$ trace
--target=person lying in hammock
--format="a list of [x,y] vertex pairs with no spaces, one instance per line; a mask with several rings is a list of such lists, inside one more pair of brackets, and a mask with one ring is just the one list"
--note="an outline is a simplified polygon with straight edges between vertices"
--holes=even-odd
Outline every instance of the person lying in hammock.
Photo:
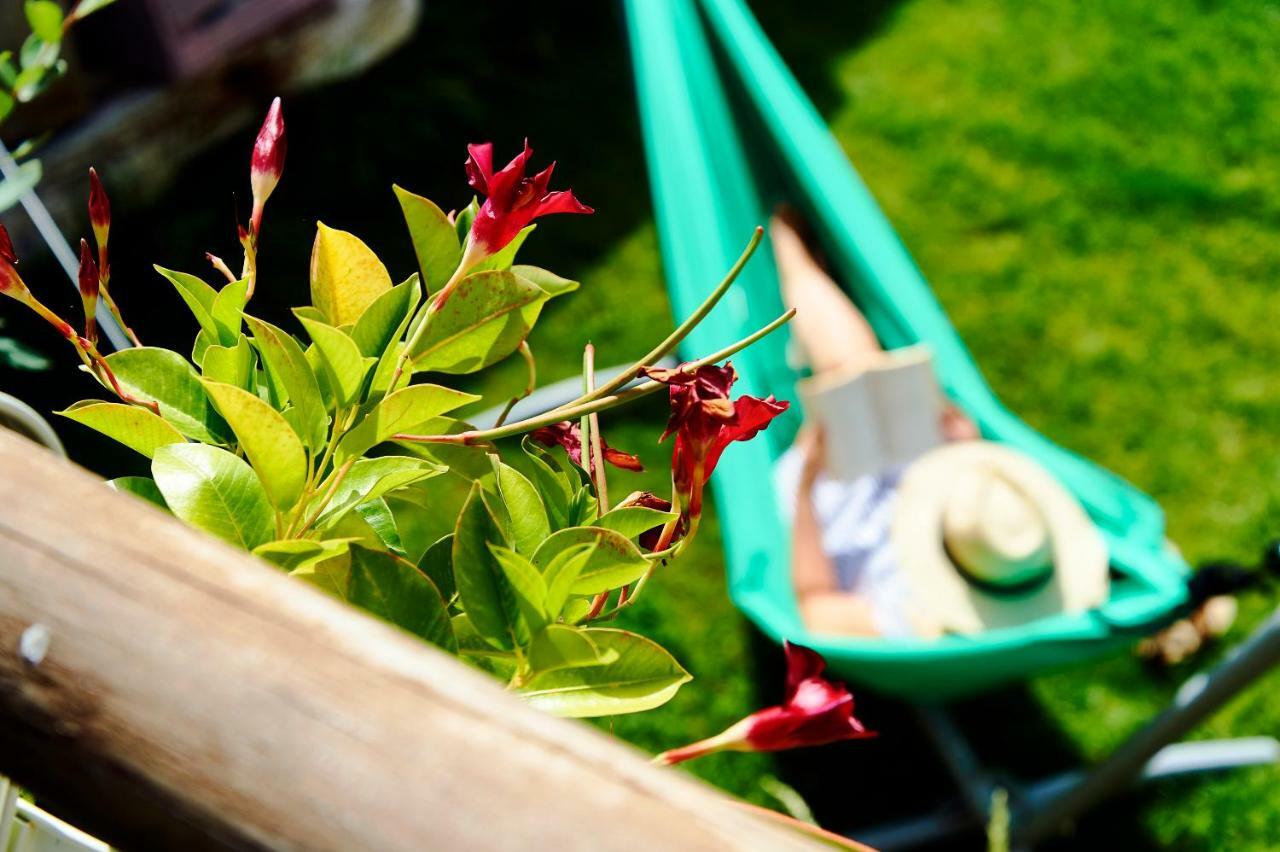
[[822,634],[932,638],[948,633],[971,633],[1094,608],[1108,599],[1108,555],[1101,536],[1073,496],[1034,460],[1008,447],[982,440],[977,424],[938,389],[927,350],[885,352],[870,325],[807,249],[794,214],[784,211],[773,217],[769,228],[785,303],[797,309],[792,336],[813,374],[799,385],[808,420],[775,469],[779,496],[792,521],[792,576],[801,615],[809,631]]

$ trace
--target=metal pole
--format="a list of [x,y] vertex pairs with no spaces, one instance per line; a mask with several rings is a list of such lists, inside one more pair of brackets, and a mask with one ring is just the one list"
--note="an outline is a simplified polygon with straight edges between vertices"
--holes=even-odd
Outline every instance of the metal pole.
[[1040,808],[1032,807],[1015,817],[1012,833],[1013,847],[1029,846],[1041,840],[1103,799],[1133,782],[1151,759],[1166,745],[1177,740],[1266,672],[1280,663],[1280,607],[1248,639],[1215,669],[1189,681],[1177,694],[1172,706],[1132,737],[1108,758],[1086,774],[1075,784]]
[[[20,195],[20,202],[34,225],[64,271],[78,295],[78,257],[54,221],[33,187]],[[97,322],[114,350],[128,349],[132,344],[100,299],[97,314]],[[6,180],[14,180],[18,178],[19,167],[5,144],[0,139],[0,172]]]

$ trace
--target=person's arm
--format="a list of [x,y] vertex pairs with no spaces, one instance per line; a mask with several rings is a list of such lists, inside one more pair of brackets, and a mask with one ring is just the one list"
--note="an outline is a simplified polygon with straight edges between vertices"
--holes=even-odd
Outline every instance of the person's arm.
[[822,466],[822,440],[819,431],[812,429],[798,437],[805,459],[797,493],[792,535],[792,578],[801,614],[807,628],[813,632],[844,635],[879,635],[870,603],[863,597],[840,590],[834,564],[823,548],[821,528],[812,499],[813,485]]

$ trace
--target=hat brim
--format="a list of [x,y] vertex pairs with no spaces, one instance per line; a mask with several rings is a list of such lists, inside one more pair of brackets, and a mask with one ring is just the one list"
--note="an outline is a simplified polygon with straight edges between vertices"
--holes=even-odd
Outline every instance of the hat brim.
[[[948,632],[972,633],[1018,625],[1059,614],[1082,612],[1102,604],[1108,597],[1108,557],[1105,542],[1077,500],[1035,461],[1013,450],[991,442],[973,441],[949,444],[924,454],[904,472],[890,536],[908,587],[914,619],[924,626]],[[967,580],[953,563],[943,544],[942,519],[949,491],[959,469],[969,466],[992,467],[1032,499],[1043,515],[1052,540],[1052,573],[1043,584],[1018,594],[987,591]]]

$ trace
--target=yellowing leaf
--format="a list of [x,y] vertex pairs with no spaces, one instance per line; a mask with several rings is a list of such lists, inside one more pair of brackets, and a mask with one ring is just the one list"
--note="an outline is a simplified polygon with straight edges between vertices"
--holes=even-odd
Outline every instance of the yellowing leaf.
[[118,403],[88,401],[76,404],[59,414],[89,427],[135,450],[148,458],[152,458],[158,448],[169,444],[185,442],[185,438],[169,423],[146,408]]
[[305,451],[299,437],[282,415],[258,397],[234,386],[206,380],[203,384],[206,391],[235,433],[240,446],[258,475],[271,503],[281,511],[289,510],[296,502],[304,487],[307,471]]
[[313,305],[321,311],[332,325],[340,327],[355,323],[367,307],[381,295],[392,288],[392,282],[386,268],[368,246],[352,234],[318,223],[311,261],[311,292]]

